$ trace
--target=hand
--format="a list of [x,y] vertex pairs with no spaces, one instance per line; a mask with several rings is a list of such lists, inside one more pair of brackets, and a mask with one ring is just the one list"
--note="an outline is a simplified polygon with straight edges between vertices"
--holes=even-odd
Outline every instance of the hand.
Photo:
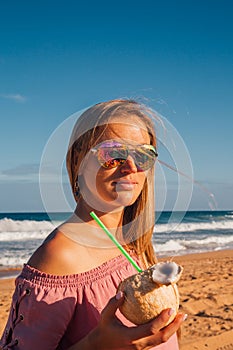
[[160,315],[153,320],[145,324],[137,326],[129,327],[124,326],[120,320],[115,315],[118,308],[123,302],[124,298],[123,294],[118,293],[115,297],[111,298],[102,312],[100,321],[98,325],[88,336],[88,340],[90,345],[90,349],[97,348],[100,350],[121,349],[135,349],[137,350],[148,349],[165,342],[178,330],[184,320],[186,315],[179,313],[171,324],[165,327],[165,325],[171,314],[171,309],[163,310]]

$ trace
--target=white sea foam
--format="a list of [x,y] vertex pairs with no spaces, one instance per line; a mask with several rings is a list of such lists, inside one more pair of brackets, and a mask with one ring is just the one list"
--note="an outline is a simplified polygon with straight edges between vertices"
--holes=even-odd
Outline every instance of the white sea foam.
[[31,240],[33,239],[34,240],[42,239],[46,238],[51,230],[45,230],[41,231],[32,231],[22,232],[24,231],[16,232],[0,232],[0,240],[1,242],[8,241],[18,241],[23,240],[21,241]]
[[174,240],[170,240],[162,244],[154,244],[155,250],[157,252],[166,252],[177,251],[175,252],[181,251],[186,249],[185,246],[184,246],[178,242]]
[[233,247],[233,235],[228,236],[212,236],[204,238],[188,240],[184,239],[178,239],[174,240],[174,239],[169,240],[164,243],[154,243],[154,247],[157,254],[162,254],[171,252],[182,253],[196,252],[207,251],[212,250],[225,249],[225,247]]
[[22,240],[35,239],[41,239],[46,237],[54,228],[60,224],[60,222],[56,222],[52,223],[49,221],[19,220],[13,220],[8,218],[0,219],[0,241]]
[[28,261],[29,257],[30,257],[31,253],[19,252],[17,255],[13,250],[12,254],[8,254],[5,256],[1,256],[0,259],[0,266],[9,267],[19,267],[21,266]]
[[206,231],[228,230],[233,230],[233,220],[229,220],[215,221],[214,220],[211,222],[205,222],[185,223],[176,223],[160,224],[156,224],[154,229],[155,233],[164,233],[173,231],[178,232],[193,232],[201,230]]
[[233,244],[233,235],[228,235],[230,236],[212,236],[197,240],[183,240],[181,241],[184,246],[187,247],[193,247],[204,246],[209,247],[214,245],[219,246],[223,245],[222,246],[226,245]]
[[38,230],[49,230],[54,226],[50,221],[46,221],[22,220],[14,220],[7,218],[5,218],[0,220],[0,232],[22,232],[20,231],[26,232]]

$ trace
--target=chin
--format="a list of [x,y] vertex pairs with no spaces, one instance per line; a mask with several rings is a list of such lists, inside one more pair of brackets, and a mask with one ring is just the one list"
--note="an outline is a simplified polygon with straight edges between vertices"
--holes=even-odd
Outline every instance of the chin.
[[136,200],[138,197],[139,196],[134,196],[136,195],[131,192],[127,191],[123,192],[118,193],[118,197],[116,198],[115,203],[117,203],[122,206],[129,206],[133,204]]
[[93,206],[101,210],[106,211],[117,210],[121,210],[125,207],[132,205],[137,200],[138,196],[132,191],[118,191],[120,192],[116,192],[111,196],[101,196],[99,193],[99,198],[98,202],[95,202]]

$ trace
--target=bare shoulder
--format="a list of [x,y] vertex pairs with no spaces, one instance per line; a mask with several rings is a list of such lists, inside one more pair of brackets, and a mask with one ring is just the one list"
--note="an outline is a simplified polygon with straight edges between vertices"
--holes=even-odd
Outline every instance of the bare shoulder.
[[43,272],[56,275],[67,275],[76,274],[88,271],[119,255],[119,250],[115,247],[112,249],[102,249],[97,247],[95,248],[80,244],[68,237],[58,230],[54,230],[41,246],[37,249],[28,262],[29,265]]
[[69,239],[56,229],[34,253],[31,257],[28,262],[29,265],[43,272],[58,275],[64,275],[76,273],[79,273],[79,259],[84,253],[82,247],[76,244]]

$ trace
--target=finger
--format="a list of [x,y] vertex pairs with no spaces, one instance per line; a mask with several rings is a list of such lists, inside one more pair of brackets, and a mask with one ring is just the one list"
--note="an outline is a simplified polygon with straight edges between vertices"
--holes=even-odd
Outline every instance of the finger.
[[123,303],[124,299],[124,295],[122,292],[118,292],[115,296],[111,298],[105,307],[102,311],[101,316],[102,314],[102,319],[105,319],[103,320],[108,321],[114,317],[117,310],[122,303]]
[[[145,349],[149,347],[159,345],[159,344],[167,342],[170,337],[176,332],[177,332],[183,321],[186,319],[187,315],[182,314],[178,314],[172,323],[171,323],[167,326],[157,331],[153,330],[153,335],[145,336],[146,337],[140,339],[141,344]],[[136,343],[139,339],[135,339]],[[153,322],[149,322],[152,323],[153,325]]]
[[187,315],[182,313],[179,313],[171,323],[162,330],[161,331],[161,337],[163,342],[167,341],[171,336],[173,334],[178,330],[183,322],[187,317]]
[[136,340],[142,338],[147,337],[154,334],[159,332],[162,328],[164,328],[169,319],[174,312],[174,310],[172,309],[166,309],[161,312],[159,316],[158,316],[153,320],[145,324],[135,327],[130,328],[131,335],[130,333],[130,335],[132,340]]
[[165,327],[169,321],[169,320],[171,317],[175,312],[175,310],[171,308],[163,310],[154,320],[153,319],[150,323],[151,328],[150,328],[153,334],[156,331],[158,331]]

